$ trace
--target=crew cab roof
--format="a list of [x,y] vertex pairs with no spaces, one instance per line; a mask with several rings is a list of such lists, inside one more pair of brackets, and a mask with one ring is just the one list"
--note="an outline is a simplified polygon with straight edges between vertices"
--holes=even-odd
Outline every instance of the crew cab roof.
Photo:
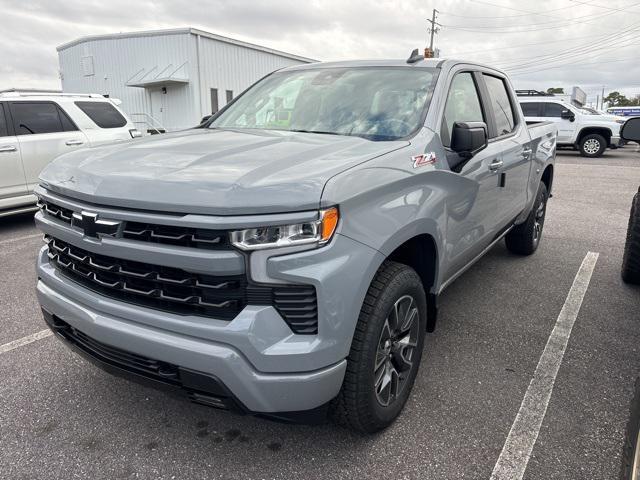
[[447,69],[459,64],[471,65],[498,72],[505,74],[501,71],[493,67],[475,62],[457,59],[438,58],[422,59],[412,64],[407,63],[406,59],[369,59],[342,61],[326,62],[318,62],[307,64],[293,66],[282,69],[281,71],[291,71],[315,69],[328,68],[371,67],[401,67],[424,68],[442,68]]

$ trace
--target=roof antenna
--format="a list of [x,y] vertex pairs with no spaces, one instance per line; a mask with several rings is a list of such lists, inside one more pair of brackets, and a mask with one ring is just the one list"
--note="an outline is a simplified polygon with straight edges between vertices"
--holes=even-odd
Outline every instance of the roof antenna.
[[418,62],[418,61],[423,60],[423,56],[419,54],[419,49],[415,48],[412,52],[410,56],[406,61],[406,63],[411,64]]

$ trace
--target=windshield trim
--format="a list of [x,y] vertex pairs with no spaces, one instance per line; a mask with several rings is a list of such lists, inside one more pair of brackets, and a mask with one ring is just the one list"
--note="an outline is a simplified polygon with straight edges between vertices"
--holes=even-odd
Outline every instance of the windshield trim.
[[[336,135],[363,138],[370,141],[407,141],[416,136],[425,125],[426,119],[441,70],[441,67],[407,66],[378,66],[374,65],[368,66],[364,65],[362,66],[344,67],[340,66],[322,67],[314,67],[308,70],[325,70],[344,69],[346,68],[356,70],[395,70],[399,69],[408,70],[430,70],[433,74],[426,98],[416,128],[403,137],[391,137],[383,139],[375,139],[367,137],[381,137],[381,136],[362,134],[344,134],[336,132],[331,134]],[[274,71],[262,77],[248,87],[239,95],[217,112],[211,116],[208,120],[195,128],[229,130],[277,131],[297,133],[312,133],[321,134],[316,132],[297,132],[285,129],[234,127],[212,127],[212,124],[230,107],[261,82],[276,74],[296,71],[295,67],[290,70],[286,67]],[[327,132],[322,132],[322,134],[327,134]]]

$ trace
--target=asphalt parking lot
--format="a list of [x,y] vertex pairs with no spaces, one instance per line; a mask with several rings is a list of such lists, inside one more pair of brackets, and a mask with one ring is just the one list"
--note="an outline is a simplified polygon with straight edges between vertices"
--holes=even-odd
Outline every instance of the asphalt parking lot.
[[[617,479],[624,431],[634,383],[640,369],[640,289],[623,284],[619,273],[631,199],[640,184],[640,155],[632,145],[595,160],[584,160],[573,152],[559,152],[553,196],[550,200],[542,245],[535,255],[523,259],[508,253],[502,242],[445,291],[437,331],[428,335],[419,376],[404,413],[392,427],[376,436],[362,437],[330,424],[319,426],[288,425],[226,413],[180,401],[164,394],[110,376],[75,355],[50,336],[0,354],[0,478],[22,479],[119,478],[166,479],[352,479],[359,478],[489,479],[496,464],[545,346],[586,254],[596,251],[599,255],[573,329],[524,479]],[[35,259],[42,242],[29,215],[0,220],[0,346],[45,329],[35,297]]]

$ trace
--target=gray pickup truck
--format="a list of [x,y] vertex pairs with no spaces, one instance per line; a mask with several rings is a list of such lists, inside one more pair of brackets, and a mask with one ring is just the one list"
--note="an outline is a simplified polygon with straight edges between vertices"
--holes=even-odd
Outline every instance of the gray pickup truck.
[[415,52],[408,60],[320,63],[284,69],[263,78],[198,128],[117,145],[82,150],[61,156],[41,173],[36,221],[46,238],[37,263],[37,294],[47,323],[68,345],[107,371],[186,393],[193,402],[288,421],[314,422],[331,416],[352,429],[370,433],[388,426],[400,413],[410,393],[420,363],[425,335],[435,327],[438,297],[448,285],[503,237],[510,251],[528,256],[538,248],[552,185],[557,131],[553,124],[527,125],[509,79],[499,70],[468,62],[423,58]]

